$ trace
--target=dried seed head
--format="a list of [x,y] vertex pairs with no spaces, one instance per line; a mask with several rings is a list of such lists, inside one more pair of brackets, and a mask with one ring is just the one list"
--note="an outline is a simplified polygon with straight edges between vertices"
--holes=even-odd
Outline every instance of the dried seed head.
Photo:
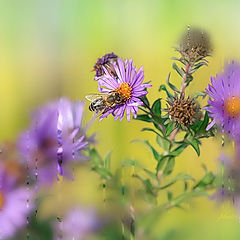
[[199,112],[200,108],[199,106],[195,100],[188,97],[187,99],[184,98],[184,94],[181,94],[179,98],[178,95],[175,95],[173,99],[168,99],[167,101],[169,105],[167,110],[171,119],[177,123],[181,125],[186,126],[192,125],[199,116],[200,110]]
[[181,54],[183,59],[189,62],[193,62],[199,59],[201,59],[207,56],[211,53],[212,49],[212,48],[209,36],[207,33],[197,28],[188,28],[188,29],[183,35],[180,41],[180,45],[178,50]]
[[118,56],[112,52],[112,53],[105,54],[103,57],[99,58],[98,59],[96,64],[95,65],[94,64],[93,71],[97,71],[96,72],[95,76],[98,77],[102,76],[104,73],[103,67],[105,67],[109,73],[110,74],[115,74],[114,64],[117,60]]

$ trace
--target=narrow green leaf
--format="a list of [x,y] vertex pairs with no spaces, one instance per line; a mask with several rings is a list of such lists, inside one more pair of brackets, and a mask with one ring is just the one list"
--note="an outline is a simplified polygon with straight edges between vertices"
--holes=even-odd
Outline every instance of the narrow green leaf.
[[200,152],[199,143],[197,139],[193,139],[192,141],[189,141],[190,145],[193,147],[196,152],[198,156],[200,156]]
[[156,161],[160,161],[159,160],[162,156],[162,155],[158,153],[158,151],[148,142],[150,141],[137,139],[132,141],[133,142],[141,142],[145,144],[145,145],[149,147],[150,151],[151,150]]
[[164,169],[163,173],[165,176],[171,174],[171,172],[172,172],[175,165],[175,158],[174,157],[170,157],[168,160],[168,161],[165,168]]
[[108,152],[105,158],[105,162],[104,160],[105,164],[104,165],[107,170],[111,169],[110,168],[111,152]]
[[191,180],[191,181],[195,181],[195,180],[192,176],[182,173],[177,174],[172,180],[171,180],[166,184],[164,186],[160,186],[159,190],[160,188],[161,190],[167,188],[172,185],[178,181],[181,181],[185,182]]
[[202,97],[204,99],[207,95],[207,93],[205,92],[196,92],[193,96],[193,98],[197,99],[198,97]]
[[103,166],[103,160],[99,154],[96,149],[92,149],[89,151],[90,159],[94,164],[94,165],[99,166],[99,165]]
[[206,132],[206,129],[208,125],[209,121],[209,118],[208,113],[206,110],[204,117],[204,118],[198,130],[198,132]]
[[144,170],[146,174],[149,174],[147,175],[154,179],[156,179],[156,177],[155,173],[154,173],[151,171],[147,169],[142,169]]
[[207,172],[209,173],[206,173],[204,177],[192,188],[194,189],[199,188],[203,189],[207,187],[207,186],[212,184],[215,178],[215,177],[212,172]]
[[161,117],[161,99],[157,99],[153,104],[152,106],[152,110],[155,116],[159,118]]
[[184,72],[180,69],[179,68],[175,62],[173,62],[172,66],[175,71],[176,69],[177,74],[178,73],[182,78],[184,74]]
[[160,156],[162,157],[160,158],[156,167],[156,172],[158,172],[163,169],[164,165],[165,166],[169,159],[170,158],[175,157],[172,155],[167,154],[169,155]]
[[171,146],[171,142],[166,138],[159,135],[157,135],[156,141],[160,147],[164,149],[165,151],[169,151],[169,150]]
[[166,127],[166,131],[165,135],[168,136],[170,135],[175,128],[176,127],[175,123],[169,122]]
[[154,191],[154,188],[150,180],[149,179],[145,179],[144,181],[145,189],[146,187],[146,192],[154,196],[156,195]]
[[173,196],[172,197],[172,192],[168,191],[167,193],[167,197],[169,202],[171,201]]
[[147,122],[152,122],[153,121],[151,117],[146,114],[139,114],[138,113],[137,118],[134,119],[139,120]]
[[184,149],[189,145],[185,143],[182,143],[182,144],[175,148],[171,153],[172,155],[177,156],[182,153]]
[[142,96],[140,98],[144,104],[143,106],[145,107],[145,106],[149,107],[150,106],[149,101],[146,95]]
[[159,89],[159,93],[161,91],[165,91],[168,97],[172,99],[173,97],[173,95],[169,92],[164,84],[160,85]]
[[151,128],[144,128],[140,131],[150,131],[155,133],[160,136],[160,134],[158,132]]
[[93,167],[92,170],[97,172],[102,178],[107,179],[111,178],[112,176],[112,175],[107,169],[99,167]]
[[169,73],[166,81],[169,87],[174,91],[180,93],[180,92],[177,88],[176,86],[171,83],[170,82],[170,73]]

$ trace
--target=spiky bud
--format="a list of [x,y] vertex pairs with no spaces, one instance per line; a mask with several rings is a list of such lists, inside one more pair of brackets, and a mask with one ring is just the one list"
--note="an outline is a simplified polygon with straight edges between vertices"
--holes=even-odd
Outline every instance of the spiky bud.
[[212,50],[212,48],[209,36],[207,33],[197,28],[188,28],[188,29],[183,35],[180,41],[180,45],[178,49],[176,50],[180,52],[182,59],[187,61],[188,62],[195,62],[202,59],[203,58],[209,56]]
[[103,67],[105,67],[109,73],[110,74],[116,74],[114,69],[113,65],[117,60],[118,56],[112,52],[112,53],[105,54],[103,57],[99,58],[98,59],[96,64],[95,65],[94,64],[93,71],[96,71],[95,77],[99,77],[103,75],[104,73],[104,71]]
[[171,119],[175,122],[183,126],[187,126],[192,125],[194,124],[195,120],[199,118],[200,110],[199,112],[200,108],[199,106],[195,100],[189,97],[185,99],[184,94],[181,94],[179,98],[177,94],[176,93],[173,99],[168,99],[167,101],[169,105],[167,110]]

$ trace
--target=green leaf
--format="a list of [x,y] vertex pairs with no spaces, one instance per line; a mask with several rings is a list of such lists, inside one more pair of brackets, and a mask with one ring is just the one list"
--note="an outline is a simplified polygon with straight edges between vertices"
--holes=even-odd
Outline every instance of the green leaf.
[[146,95],[142,96],[140,98],[144,104],[143,106],[145,107],[145,104],[148,108],[150,105],[148,99]]
[[209,173],[206,173],[204,177],[192,188],[194,189],[199,188],[203,189],[207,187],[207,186],[212,184],[215,179],[215,177],[212,172],[207,172]]
[[149,142],[149,141],[137,139],[138,140],[131,141],[134,142],[141,142],[145,144],[145,145],[149,147],[150,151],[151,150],[156,161],[160,161],[159,160],[162,156],[162,155],[158,153],[158,152]]
[[135,174],[134,177],[138,179],[142,182],[145,187],[147,193],[152,195],[155,196],[156,196],[156,193],[154,192],[154,188],[150,180],[151,179],[144,179],[140,176],[137,174]]
[[137,118],[134,119],[139,120],[147,122],[152,122],[152,119],[149,115],[145,114],[139,114],[138,113]]
[[177,156],[181,153],[183,152],[183,150],[189,145],[187,143],[183,142],[183,143],[174,149],[171,153],[172,155]]
[[175,62],[173,62],[172,66],[175,71],[176,69],[177,74],[178,73],[182,78],[184,74],[184,72],[180,69],[179,68]]
[[181,204],[181,203],[191,199],[191,198],[196,197],[203,196],[207,196],[207,193],[206,192],[198,191],[194,191],[190,192],[186,192],[178,196],[171,201],[171,206],[173,206]]
[[99,167],[93,167],[92,170],[97,172],[103,179],[108,179],[112,177],[112,175],[107,169]]
[[165,135],[168,136],[170,135],[175,128],[176,127],[175,123],[169,122],[171,123],[168,123],[166,127],[166,131]]
[[159,118],[161,117],[161,99],[157,99],[153,104],[152,106],[152,110],[155,116]]
[[193,141],[189,141],[190,145],[193,147],[199,157],[200,155],[199,141],[196,139],[191,140]]
[[172,192],[168,191],[167,193],[167,197],[169,202],[171,201],[173,196],[172,197]]
[[146,192],[150,194],[155,196],[156,195],[154,191],[154,188],[150,180],[149,179],[145,179],[144,181],[145,189],[146,187]]
[[169,79],[170,81],[170,73],[169,73],[166,81],[169,87],[174,91],[180,93],[180,92],[177,88],[176,86],[171,83],[170,83]]
[[202,97],[204,99],[207,95],[207,93],[205,92],[196,92],[193,96],[193,98],[197,99],[198,97]]
[[168,160],[168,161],[165,168],[164,169],[163,173],[165,176],[171,174],[171,172],[172,172],[175,165],[175,158],[174,157],[170,157]]
[[158,132],[151,128],[144,128],[140,131],[148,131],[153,132],[160,136],[160,134]]
[[108,153],[105,158],[105,162],[104,160],[105,164],[104,165],[107,170],[111,169],[110,168],[111,152],[108,152]]
[[[164,131],[163,127],[164,127],[162,124],[158,123],[157,123],[154,121],[153,123],[156,129],[159,130],[164,136]],[[162,128],[160,127],[162,126]]]
[[157,135],[156,141],[160,147],[167,151],[169,151],[169,150],[171,146],[171,141],[170,141],[166,138],[159,135]]
[[162,189],[160,190],[167,188],[172,185],[178,181],[183,181],[185,182],[191,180],[191,181],[195,181],[195,180],[192,176],[182,173],[180,173],[176,176],[166,184],[165,185],[160,187],[159,189]]
[[173,95],[169,92],[164,84],[160,85],[159,89],[159,93],[161,91],[165,91],[168,97],[172,99],[173,97]]
[[207,112],[206,110],[204,117],[204,118],[198,130],[198,132],[206,132],[206,129],[208,125],[209,121],[209,117]]
[[149,174],[147,175],[154,179],[156,179],[156,176],[154,172],[153,174],[153,172],[149,170],[144,168],[143,170],[144,170],[146,174]]
[[97,151],[96,149],[92,149],[89,151],[90,159],[93,163],[93,164],[97,166],[102,165],[103,167],[103,161],[101,157]]
[[172,155],[167,155],[163,156],[160,158],[156,167],[156,172],[159,172],[162,168],[163,170],[163,168],[165,164],[168,160],[171,156],[172,158]]
[[207,66],[209,65],[205,62],[198,62],[198,63],[194,65],[194,66],[191,70],[190,72],[191,74],[198,70],[198,69],[203,66]]

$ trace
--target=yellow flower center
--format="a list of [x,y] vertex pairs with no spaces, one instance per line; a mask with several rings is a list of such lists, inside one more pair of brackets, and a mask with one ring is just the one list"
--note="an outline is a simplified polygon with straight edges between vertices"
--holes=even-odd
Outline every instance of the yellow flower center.
[[2,192],[0,190],[0,210],[1,210],[4,203],[4,196]]
[[118,92],[125,101],[129,100],[131,98],[132,90],[131,86],[127,83],[121,83],[121,84],[117,89],[116,87],[115,91]]
[[240,115],[240,96],[232,96],[234,97],[229,97],[225,103],[225,110],[228,114],[229,115],[232,117],[239,117]]

